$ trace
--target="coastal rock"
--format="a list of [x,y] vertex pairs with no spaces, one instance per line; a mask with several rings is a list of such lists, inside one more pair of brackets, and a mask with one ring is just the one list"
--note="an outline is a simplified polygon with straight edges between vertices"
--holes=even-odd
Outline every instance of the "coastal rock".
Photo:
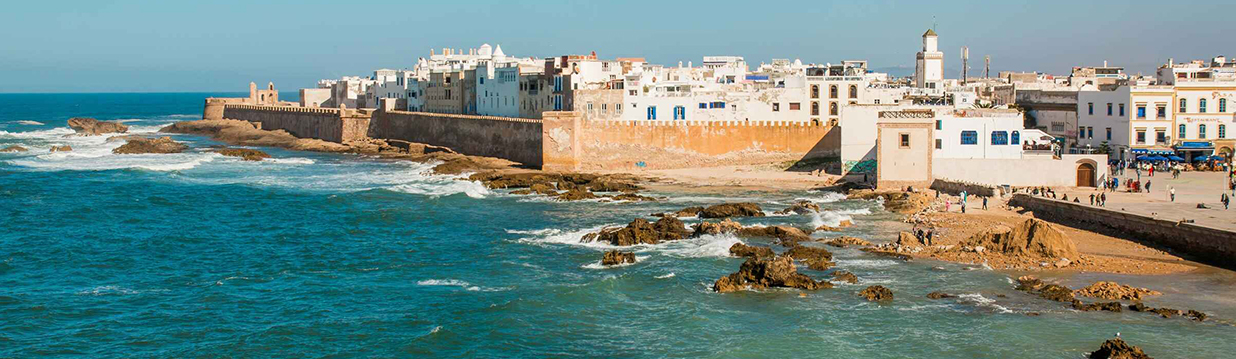
[[1031,218],[1011,229],[1004,227],[989,229],[974,235],[966,241],[965,245],[973,247],[981,246],[1002,254],[1037,259],[1078,258],[1078,254],[1075,244],[1065,236],[1063,232],[1050,223],[1037,219]]
[[598,196],[591,192],[584,190],[578,189],[567,191],[560,194],[556,194],[556,199],[560,201],[575,201],[600,198]]
[[809,247],[800,245],[795,245],[784,255],[802,261],[807,264],[809,269],[821,271],[826,270],[835,264],[831,262],[832,254],[824,248]]
[[264,159],[271,158],[271,156],[263,151],[253,149],[231,148],[220,150],[217,152],[225,156],[235,157],[239,157],[246,161],[260,161]]
[[790,247],[794,246],[801,242],[812,241],[807,233],[797,228],[780,225],[775,226],[759,227],[749,227],[743,228],[739,231],[739,235],[751,237],[770,237],[778,239],[781,244]]
[[1153,359],[1144,353],[1142,349],[1138,347],[1129,345],[1119,338],[1110,339],[1103,343],[1099,349],[1089,354],[1089,359]]
[[916,247],[920,246],[920,244],[915,236],[909,232],[903,232],[898,233],[898,239],[893,243],[897,246],[902,247]]
[[[553,187],[546,183],[535,183],[527,188],[534,193],[545,195],[557,195],[558,191]],[[583,192],[578,190],[577,190],[577,192]]]
[[1073,303],[1075,299],[1073,291],[1066,287],[1055,284],[1046,284],[1036,277],[1029,275],[1017,278],[1018,284],[1016,288],[1018,290],[1036,294],[1043,298],[1055,301],[1067,303]]
[[612,250],[605,253],[601,262],[602,266],[611,266],[625,264],[635,263],[636,259],[635,254],[630,252],[623,252],[616,250]]
[[857,276],[851,272],[838,270],[832,273],[833,281],[845,282],[851,284],[857,284],[858,280]]
[[928,207],[931,202],[931,198],[924,193],[916,192],[890,191],[860,190],[851,190],[846,198],[850,199],[867,200],[883,199],[885,210],[901,214],[911,214],[919,212]]
[[851,245],[862,246],[869,246],[874,245],[870,242],[856,237],[843,236],[841,237],[830,239],[823,242],[825,244],[830,246],[843,248]]
[[820,207],[816,204],[806,200],[799,200],[786,209],[774,213],[782,215],[793,213],[800,214],[806,214],[815,213],[820,211]]
[[0,149],[0,153],[26,152],[28,151],[28,149],[17,145],[12,145],[6,147],[2,149]]
[[693,226],[693,236],[710,235],[716,235],[726,233],[737,233],[743,229],[740,224],[730,219],[727,218],[719,222],[708,222],[706,221],[698,223]]
[[1041,280],[1034,276],[1028,275],[1017,278],[1017,284],[1016,290],[1025,291],[1034,291],[1042,287],[1044,283]]
[[1088,286],[1074,291],[1074,295],[1112,300],[1126,300],[1139,301],[1148,296],[1159,295],[1163,293],[1144,288],[1139,288],[1126,285],[1122,285],[1115,282],[1100,281]]
[[925,296],[930,299],[937,299],[954,298],[958,296],[938,291],[934,291],[930,293]]
[[904,261],[909,261],[913,259],[913,257],[909,255],[896,252],[879,246],[873,247],[864,247],[859,250],[866,252],[879,256],[897,259]]
[[131,139],[123,145],[113,150],[113,154],[163,154],[180,153],[189,147],[174,141],[169,137],[162,137],[154,139]]
[[673,216],[680,218],[684,218],[697,217],[700,212],[704,210],[704,207],[696,206],[688,207],[673,213],[655,213],[651,215],[658,217]]
[[851,220],[846,219],[839,221],[837,226],[822,225],[816,228],[816,232],[817,231],[838,232],[843,230],[845,228],[851,227],[853,224]]
[[745,257],[750,258],[763,259],[775,257],[775,254],[771,248],[765,247],[751,246],[741,243],[736,243],[729,248],[729,252],[732,256],[739,257]]
[[1183,316],[1186,312],[1180,310],[1167,308],[1154,308],[1146,306],[1139,302],[1140,303],[1135,303],[1128,306],[1128,310],[1129,309],[1136,312],[1150,312],[1158,314],[1164,318],[1170,318],[1174,316]]
[[894,298],[893,292],[888,288],[878,285],[870,286],[858,293],[858,295],[864,297],[869,301],[878,302],[883,302],[892,301]]
[[657,201],[657,198],[645,196],[630,192],[625,192],[620,194],[607,197],[616,201],[645,202]]
[[1079,301],[1073,301],[1072,306],[1075,309],[1081,311],[1102,311],[1121,312],[1122,306],[1120,302],[1108,302],[1086,303]]
[[597,192],[627,192],[641,190],[641,187],[632,183],[605,177],[597,177],[585,183],[574,183],[576,184],[586,186],[589,190]]
[[1194,320],[1199,321],[1204,321],[1208,316],[1204,313],[1199,311],[1193,310],[1187,310],[1184,315]]
[[128,126],[117,122],[111,122],[99,121],[93,118],[81,117],[77,117],[67,120],[68,126],[78,134],[83,136],[100,135],[110,133],[124,133],[128,131]]
[[805,275],[798,273],[792,259],[786,256],[782,256],[771,259],[762,259],[748,258],[741,266],[739,271],[717,280],[713,287],[714,291],[724,293],[748,289],[763,289],[771,287],[781,287],[814,290],[832,287],[831,283],[823,281],[816,281]]
[[71,146],[67,145],[62,145],[64,146],[53,146],[48,150],[51,152],[68,152],[73,150]]
[[245,146],[276,147],[304,151],[326,152],[341,153],[350,151],[350,147],[342,144],[316,139],[304,139],[298,138],[283,130],[270,131],[258,129],[253,123],[237,120],[198,120],[178,122],[160,129],[164,133],[176,133],[209,136],[215,140],[235,145]]
[[615,246],[630,246],[640,244],[657,244],[663,242],[683,239],[689,234],[682,222],[675,217],[665,217],[653,223],[638,217],[624,228],[607,229],[597,233],[588,234],[583,238],[583,242],[603,241]]
[[759,205],[752,203],[730,203],[728,204],[720,204],[706,207],[698,213],[701,218],[716,218],[739,217],[761,217],[765,215]]

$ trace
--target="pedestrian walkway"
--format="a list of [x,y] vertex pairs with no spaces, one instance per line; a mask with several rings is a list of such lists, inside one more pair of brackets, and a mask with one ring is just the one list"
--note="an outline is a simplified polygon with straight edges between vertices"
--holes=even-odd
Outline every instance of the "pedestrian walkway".
[[[1152,193],[1127,193],[1123,187],[1115,192],[1107,192],[1107,201],[1106,208],[1151,216],[1167,220],[1192,220],[1198,224],[1221,229],[1236,231],[1236,203],[1230,210],[1225,210],[1220,198],[1223,193],[1231,194],[1226,185],[1228,178],[1227,174],[1219,172],[1183,172],[1178,179],[1173,179],[1170,173],[1156,173],[1154,177],[1142,176],[1143,183],[1148,179],[1153,181]],[[1080,198],[1080,203],[1089,205],[1089,195],[1101,193],[1101,189],[1075,188],[1057,189],[1058,194],[1067,194],[1070,200],[1075,197]],[[1175,188],[1176,200],[1171,201],[1169,188]],[[1126,171],[1126,176],[1116,176],[1123,182],[1131,171]],[[1206,209],[1197,208],[1199,203],[1205,205]]]

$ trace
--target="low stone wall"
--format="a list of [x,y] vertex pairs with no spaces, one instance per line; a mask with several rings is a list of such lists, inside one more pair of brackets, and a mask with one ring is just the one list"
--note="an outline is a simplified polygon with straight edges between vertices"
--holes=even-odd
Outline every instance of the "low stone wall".
[[1009,205],[1020,207],[1032,211],[1037,218],[1095,231],[1104,234],[1127,239],[1162,248],[1169,248],[1173,253],[1184,256],[1199,262],[1236,271],[1236,232],[1228,231],[1190,223],[1179,223],[1126,212],[1016,193],[1010,201]]
[[[358,111],[328,108],[308,108],[288,106],[274,106],[231,104],[223,104],[222,118],[247,121],[259,124],[263,130],[283,130],[297,137],[319,139],[339,143],[348,141],[365,139],[370,121],[368,113]],[[207,107],[212,106],[208,100]]]
[[991,186],[980,184],[940,179],[934,179],[930,187],[934,190],[952,195],[959,195],[963,190],[971,195],[984,196],[995,196],[998,192],[996,188]]
[[1054,159],[1049,156],[1027,156],[1017,160],[1001,159],[970,159],[938,158],[934,159],[932,173],[934,178],[983,184],[993,186],[1007,185],[1015,187],[1030,186],[1071,187],[1077,185],[1078,167],[1086,162],[1096,169],[1093,173],[1096,184],[1106,166],[1107,155],[1065,155],[1060,159]]
[[379,111],[374,113],[372,120],[369,124],[368,135],[373,138],[393,139],[446,147],[465,155],[495,157],[510,160],[532,168],[541,168],[543,163],[542,152],[542,120],[484,116],[443,114],[419,112],[395,111]]

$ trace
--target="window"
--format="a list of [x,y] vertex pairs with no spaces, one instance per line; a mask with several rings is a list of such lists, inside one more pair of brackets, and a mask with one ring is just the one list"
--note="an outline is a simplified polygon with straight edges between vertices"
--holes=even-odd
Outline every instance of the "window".
[[1226,138],[1226,126],[1227,125],[1222,124],[1218,125],[1218,138]]
[[819,98],[819,86],[817,85],[812,85],[811,88],[811,98],[814,99]]
[[1167,142],[1166,139],[1166,130],[1158,130],[1160,131],[1156,131],[1156,139],[1157,143],[1163,143]]
[[800,103],[794,102],[790,103],[789,104],[789,110],[793,111],[797,111],[800,110]]
[[1187,113],[1187,100],[1185,99],[1180,99],[1179,102],[1179,106],[1178,113]]
[[1205,139],[1206,137],[1206,125],[1204,124],[1199,124],[1198,127],[1198,138],[1201,139]]
[[813,101],[812,104],[811,111],[811,115],[814,116],[818,116],[819,114],[819,103]]
[[942,139],[935,139],[935,148],[938,149],[942,149]]
[[1145,144],[1146,140],[1146,135],[1145,131],[1137,131],[1136,140],[1137,144]]
[[1162,105],[1158,105],[1160,106],[1157,106],[1157,118],[1159,119],[1163,119],[1167,117],[1166,114],[1166,106]]
[[1010,145],[1019,145],[1021,141],[1020,140],[1020,135],[1019,131],[1012,131],[1011,134]]
[[622,107],[620,103],[616,104],[615,104],[614,108],[615,112],[614,110],[615,115],[621,115],[623,111],[623,105]]
[[942,130],[942,120],[936,120],[935,123],[935,130]]
[[1119,104],[1119,116],[1123,117],[1124,115],[1125,117],[1125,104],[1121,103],[1123,104]]
[[674,119],[677,120],[685,120],[686,118],[685,107],[683,106],[675,106],[674,109]]
[[1113,104],[1111,103],[1107,103],[1107,116],[1112,116],[1113,114]]
[[1093,139],[1093,129],[1095,129],[1091,126],[1092,127],[1087,127],[1088,131],[1087,139]]
[[773,103],[772,106],[772,111],[775,112],[779,112],[780,108],[779,103]]
[[977,145],[977,131],[962,131],[961,134],[960,145]]
[[1227,100],[1226,98],[1223,98],[1219,99],[1219,107],[1218,111],[1221,113],[1227,112]]
[[1137,118],[1142,119],[1146,118],[1146,107],[1144,106],[1138,106],[1137,109]]
[[851,85],[849,89],[849,98],[854,99],[858,98],[858,93],[857,86],[855,85]]
[[1207,103],[1206,99],[1199,99],[1199,103],[1198,112],[1201,113],[1206,113],[1207,111]]
[[481,76],[482,77],[478,77],[480,85],[484,85],[484,83],[485,77]]
[[1086,129],[1083,125],[1082,127],[1079,127],[1078,135],[1078,139],[1084,139],[1085,137]]
[[603,115],[607,115],[608,113],[608,104],[603,103],[602,105],[601,103],[601,114]]
[[830,88],[830,95],[829,97],[834,99],[838,98],[838,87],[835,85],[831,85]]
[[719,108],[724,109],[726,106],[726,104],[727,103],[718,101],[719,102],[711,102],[710,104],[710,108]]
[[1088,103],[1088,115],[1093,115],[1094,113],[1094,105],[1091,101],[1091,103]]
[[1008,145],[1008,131],[993,131],[991,134],[991,145]]
[[874,104],[878,104],[877,105],[881,103],[880,100],[881,99],[875,99],[874,102]]
[[650,120],[656,120],[656,107],[654,106],[649,106],[647,109],[647,119]]
[[1112,129],[1111,127],[1107,127],[1106,130],[1106,139],[1107,141],[1111,141],[1112,139]]
[[901,133],[900,135],[899,133],[900,141],[900,148],[909,148],[910,146],[910,135],[907,133]]
[[1177,138],[1180,139],[1184,139],[1186,134],[1186,125],[1181,123],[1178,127],[1178,133]]
[[830,102],[830,109],[829,111],[830,115],[835,116],[839,115],[838,114],[838,106],[836,102],[832,102],[831,104]]
[[701,109],[707,109],[707,103],[699,103],[698,108]]

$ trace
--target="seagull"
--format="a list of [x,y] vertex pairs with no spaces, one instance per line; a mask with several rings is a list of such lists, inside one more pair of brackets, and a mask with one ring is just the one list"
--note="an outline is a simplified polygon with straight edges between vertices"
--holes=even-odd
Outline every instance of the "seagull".
[[1115,335],[1116,338],[1120,338],[1121,336],[1122,335],[1118,332],[1116,332]]

